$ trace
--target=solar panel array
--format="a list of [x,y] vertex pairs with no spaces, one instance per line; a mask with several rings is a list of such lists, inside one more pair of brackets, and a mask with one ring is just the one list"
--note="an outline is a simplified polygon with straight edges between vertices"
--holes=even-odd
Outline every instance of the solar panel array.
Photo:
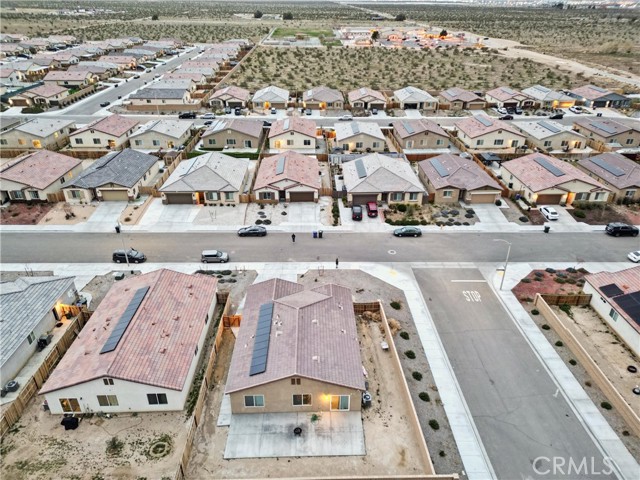
[[615,134],[616,130],[603,123],[599,122],[592,122],[593,123],[591,125],[595,128],[597,128],[609,134]]
[[609,298],[610,298],[621,295],[625,292],[619,288],[616,284],[609,284],[600,288],[601,291]]
[[450,96],[455,96],[457,92],[453,89],[450,89],[445,92],[445,93]]
[[449,176],[449,172],[447,170],[438,159],[434,158],[430,159],[431,164],[436,170],[441,177],[445,177]]
[[129,304],[119,319],[117,324],[111,333],[100,352],[100,354],[113,351],[117,346],[128,326],[133,318],[150,287],[146,286],[141,288],[136,291]]
[[626,173],[621,169],[608,163],[604,160],[600,158],[594,157],[589,159],[595,164],[602,168],[616,177],[622,176]]
[[615,298],[615,301],[624,312],[635,322],[640,326],[640,292],[636,292],[624,295]]
[[488,127],[493,125],[493,123],[489,118],[481,116],[476,116],[478,117],[475,117],[479,122]]
[[358,134],[360,133],[359,124],[355,122],[351,124],[353,135]]
[[359,178],[365,178],[367,175],[366,169],[361,159],[355,160],[355,164],[357,172]]
[[600,87],[594,86],[592,84],[591,89],[601,93],[608,93],[608,91]]
[[289,129],[290,125],[290,119],[288,118],[287,117],[284,121],[283,126],[283,130],[285,131]]
[[540,125],[553,133],[558,133],[562,131],[563,130],[559,128],[554,125],[550,124],[550,123],[543,120],[538,122],[539,124]]
[[285,163],[286,158],[283,156],[279,157],[277,162],[276,169],[276,175],[280,175],[284,173]]
[[268,354],[270,339],[270,335],[274,306],[273,302],[268,302],[260,306],[251,362],[249,375],[251,376],[265,372]]
[[565,175],[565,173],[554,165],[549,162],[546,158],[541,157],[537,157],[533,160],[555,176],[558,177]]
[[408,134],[412,134],[416,132],[415,131],[411,125],[406,121],[402,121],[402,124]]

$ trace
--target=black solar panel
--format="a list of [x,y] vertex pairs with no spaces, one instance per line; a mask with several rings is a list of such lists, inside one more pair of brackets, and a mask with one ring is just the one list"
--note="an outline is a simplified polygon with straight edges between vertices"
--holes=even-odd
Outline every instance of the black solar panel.
[[270,339],[270,335],[274,306],[272,302],[261,304],[259,311],[251,363],[249,375],[251,376],[262,373],[266,370],[266,366]]
[[443,178],[449,176],[449,172],[439,160],[435,158],[431,158],[430,161],[431,165],[435,168],[438,174]]
[[132,299],[122,314],[116,326],[115,326],[100,352],[101,354],[113,351],[117,346],[127,328],[149,289],[149,286],[140,288],[136,291]]
[[537,157],[533,160],[545,169],[557,177],[563,176],[566,174],[557,167],[551,163],[544,157]]
[[616,297],[614,300],[625,313],[635,322],[640,326],[640,291]]
[[615,284],[611,284],[601,287],[600,289],[608,298],[612,298],[616,296],[622,295],[624,292]]
[[613,175],[617,177],[625,174],[624,170],[621,169],[616,166],[610,164],[603,159],[598,157],[594,157],[589,159],[591,161],[595,164],[599,166]]
[[361,159],[355,160],[355,164],[357,172],[359,178],[363,178],[367,176],[366,168],[365,167]]

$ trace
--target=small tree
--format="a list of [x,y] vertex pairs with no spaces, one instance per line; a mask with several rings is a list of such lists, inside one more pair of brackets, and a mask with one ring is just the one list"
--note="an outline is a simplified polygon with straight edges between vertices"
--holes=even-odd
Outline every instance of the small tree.
[[395,20],[398,21],[405,21],[406,19],[406,15],[401,13],[401,14],[396,15]]
[[158,14],[154,14],[151,19],[153,20],[151,21],[155,21],[159,20],[159,16]]
[[287,12],[283,14],[283,20],[293,20],[293,14],[291,12]]
[[262,12],[259,10],[257,10],[254,14],[254,18],[259,19],[263,17],[263,12]]
[[439,36],[442,37],[446,37],[448,34],[448,32],[444,29],[440,32]]
[[374,41],[379,39],[379,31],[375,30],[374,30],[371,37]]

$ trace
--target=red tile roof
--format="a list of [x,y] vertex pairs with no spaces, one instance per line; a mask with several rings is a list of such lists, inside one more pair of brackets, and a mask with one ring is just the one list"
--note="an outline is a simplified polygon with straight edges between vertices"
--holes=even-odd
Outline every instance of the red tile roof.
[[117,137],[119,137],[125,134],[139,124],[139,121],[134,119],[115,114],[99,119],[76,131],[71,135],[75,135],[90,130],[96,130]]
[[42,150],[16,159],[3,167],[0,171],[0,179],[8,180],[23,184],[38,189],[44,189],[55,182],[82,163],[82,160],[46,150]]
[[[509,132],[521,138],[526,138],[525,135],[515,129],[503,121],[483,115],[479,115],[478,117],[472,116],[456,122],[455,123],[456,128],[465,133],[469,138],[474,138],[500,130]],[[484,123],[477,118],[479,117],[483,119]]]
[[297,132],[314,138],[316,137],[316,122],[309,119],[298,117],[289,117],[275,121],[270,128],[269,134],[269,138],[272,138],[278,135],[291,131]]
[[[443,154],[432,158],[420,161],[419,166],[436,190],[446,187],[454,187],[463,190],[471,191],[482,188],[488,187],[499,191],[503,188],[485,172],[480,167],[475,161],[463,158],[457,155],[447,154]],[[433,161],[437,161],[447,171],[447,176],[443,177],[433,165]]]
[[[192,362],[198,360],[194,353],[203,330],[208,325],[204,323],[216,294],[217,278],[205,275],[190,275],[163,269],[115,283],[110,290],[44,385],[40,393],[50,392],[104,377],[110,377],[179,391],[189,387],[185,384]],[[148,285],[149,289],[115,349],[106,353],[100,352],[137,290]]]
[[[321,189],[321,181],[318,174],[319,168],[318,160],[314,157],[307,156],[293,151],[289,151],[276,155],[263,158],[258,171],[254,186],[254,190],[260,189],[286,179],[317,189]],[[281,174],[276,173],[277,166],[280,159],[284,159],[284,167]]]

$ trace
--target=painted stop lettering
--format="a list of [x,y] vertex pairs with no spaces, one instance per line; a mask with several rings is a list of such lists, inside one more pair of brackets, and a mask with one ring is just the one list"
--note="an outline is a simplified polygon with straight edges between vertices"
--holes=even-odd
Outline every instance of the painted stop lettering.
[[463,291],[463,295],[464,295],[466,301],[471,302],[481,302],[481,296],[479,292],[477,291]]

